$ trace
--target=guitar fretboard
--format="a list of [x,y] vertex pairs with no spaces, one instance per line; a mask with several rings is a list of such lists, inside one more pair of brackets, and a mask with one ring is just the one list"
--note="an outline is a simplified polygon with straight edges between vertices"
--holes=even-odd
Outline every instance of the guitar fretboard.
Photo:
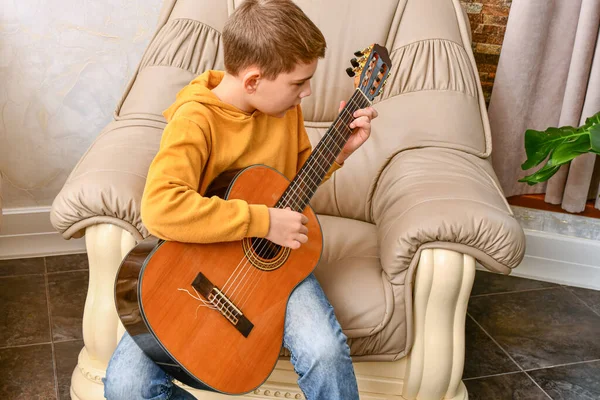
[[358,88],[338,116],[314,149],[307,160],[274,207],[281,208],[290,207],[293,211],[302,212],[308,204],[350,136],[352,132],[348,125],[354,120],[353,113],[358,110],[370,106],[370,102]]

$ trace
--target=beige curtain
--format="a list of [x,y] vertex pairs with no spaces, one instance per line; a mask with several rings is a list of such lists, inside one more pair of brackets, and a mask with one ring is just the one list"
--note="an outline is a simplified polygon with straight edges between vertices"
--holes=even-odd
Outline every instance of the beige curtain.
[[[524,134],[527,129],[544,130],[552,126],[579,126],[584,123],[586,118],[600,111],[600,43],[598,39],[600,26],[600,0],[513,0],[489,108],[493,142],[492,162],[506,196],[533,193],[546,193],[546,202],[562,205],[565,210],[572,212],[583,212],[587,199],[597,197],[599,191],[600,163],[595,154],[586,154],[575,159],[569,166],[564,166],[550,181],[532,186],[517,181],[536,170],[522,171],[520,165],[525,161]],[[600,208],[600,201],[596,201],[596,208]]]

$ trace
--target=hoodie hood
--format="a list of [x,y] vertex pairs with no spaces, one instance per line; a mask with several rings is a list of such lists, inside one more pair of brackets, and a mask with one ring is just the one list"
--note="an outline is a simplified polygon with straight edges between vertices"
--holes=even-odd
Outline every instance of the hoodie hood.
[[248,118],[252,115],[245,112],[227,103],[221,101],[211,90],[220,83],[224,76],[224,71],[209,70],[200,75],[189,84],[179,91],[173,104],[163,112],[163,116],[167,119],[167,122],[171,120],[180,107],[189,102],[194,102],[201,103],[207,106],[215,107],[227,114],[232,118],[236,119],[243,118]]

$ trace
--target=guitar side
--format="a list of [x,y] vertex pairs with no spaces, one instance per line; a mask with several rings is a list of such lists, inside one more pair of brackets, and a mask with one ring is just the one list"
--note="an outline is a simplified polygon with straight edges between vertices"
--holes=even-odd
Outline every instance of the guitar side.
[[152,333],[143,317],[138,298],[139,278],[146,261],[156,249],[165,242],[152,236],[135,245],[124,258],[117,273],[115,284],[115,302],[117,313],[120,319],[128,333],[136,343],[153,361],[174,378],[187,385],[199,389],[210,389],[185,371],[168,353]]

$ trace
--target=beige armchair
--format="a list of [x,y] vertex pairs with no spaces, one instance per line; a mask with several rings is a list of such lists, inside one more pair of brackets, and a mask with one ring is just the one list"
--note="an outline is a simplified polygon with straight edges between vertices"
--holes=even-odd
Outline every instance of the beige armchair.
[[[464,362],[464,329],[467,304],[474,277],[476,259],[490,270],[507,274],[520,263],[524,253],[524,234],[505,200],[490,163],[491,142],[487,114],[470,45],[470,26],[458,0],[383,0],[367,3],[357,0],[297,1],[324,33],[329,47],[313,81],[313,95],[302,103],[307,127],[314,146],[335,118],[339,101],[349,98],[353,90],[352,80],[344,73],[353,52],[376,42],[387,46],[393,63],[392,76],[375,106],[381,116],[373,122],[372,138],[317,192],[312,204],[320,219],[325,235],[324,253],[316,272],[348,337],[355,365],[362,399],[468,399],[461,379]],[[85,235],[91,272],[83,322],[84,346],[72,378],[72,399],[95,400],[103,398],[102,378],[110,356],[123,332],[113,304],[113,287],[116,271],[125,253],[148,234],[140,218],[140,205],[147,169],[158,147],[165,122],[161,114],[173,101],[178,90],[206,69],[223,68],[219,33],[237,1],[211,0],[165,0],[157,30],[115,112],[114,120],[104,129],[75,168],[53,205],[52,222],[66,239]],[[303,398],[290,363],[284,353],[274,372],[261,388],[243,398]],[[199,399],[222,399],[221,394],[193,391]]]

